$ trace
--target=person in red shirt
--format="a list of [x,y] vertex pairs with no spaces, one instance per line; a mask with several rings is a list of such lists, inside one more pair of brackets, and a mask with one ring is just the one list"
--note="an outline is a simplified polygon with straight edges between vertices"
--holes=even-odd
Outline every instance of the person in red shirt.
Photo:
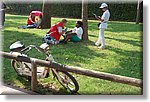
[[27,25],[23,26],[18,26],[18,28],[24,28],[22,29],[31,28],[39,28],[42,21],[42,12],[38,11],[32,11],[30,14],[30,15],[27,20]]
[[27,20],[27,25],[31,25],[35,23],[37,21],[36,18],[36,17],[41,18],[42,18],[43,13],[40,11],[32,11],[29,16]]
[[64,27],[68,21],[66,19],[62,19],[62,21],[57,23],[53,25],[47,33],[45,37],[43,38],[43,42],[45,42],[49,44],[58,44],[60,39],[61,35],[63,35],[65,31],[64,30],[63,31]]

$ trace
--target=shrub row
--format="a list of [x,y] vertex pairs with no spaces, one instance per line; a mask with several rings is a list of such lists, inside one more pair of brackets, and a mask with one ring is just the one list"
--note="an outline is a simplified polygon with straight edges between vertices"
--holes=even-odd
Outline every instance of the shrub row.
[[[135,21],[136,17],[137,8],[137,4],[131,3],[133,4],[125,3],[111,3],[110,5],[109,3],[109,8],[111,15],[111,20],[120,21]],[[82,4],[81,3],[73,4],[69,4],[56,3],[52,4],[52,16],[56,17],[60,17],[77,18],[81,18],[82,6]],[[7,4],[7,13],[16,14],[24,15],[28,15],[32,10],[42,10],[42,4]],[[96,13],[98,15],[102,15],[102,11],[99,8],[100,4],[98,3],[91,3],[89,4],[88,5],[88,15],[89,19],[94,19],[94,15],[93,17],[92,13]],[[140,14],[140,21],[143,21],[143,6],[141,3]]]

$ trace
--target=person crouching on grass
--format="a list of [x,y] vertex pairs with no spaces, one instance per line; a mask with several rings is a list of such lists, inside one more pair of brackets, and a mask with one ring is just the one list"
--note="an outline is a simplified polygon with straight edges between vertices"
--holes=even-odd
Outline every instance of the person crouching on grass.
[[32,14],[28,17],[27,21],[27,25],[23,26],[18,26],[18,29],[22,29],[21,28],[23,29],[32,28],[40,28],[40,27],[42,20],[42,14],[38,15],[40,16],[34,16],[36,15]]
[[[110,13],[108,9],[108,5],[106,3],[102,3],[100,7],[98,8],[102,9],[103,13],[102,17],[98,16],[95,17],[100,21],[100,23],[99,27],[100,31],[99,36],[97,42],[96,41],[95,45],[98,46],[98,48],[103,49],[105,48],[105,41],[104,36],[104,32],[107,27],[110,16]],[[102,42],[101,46],[99,46],[101,41],[102,41]]]
[[64,39],[59,42],[62,43],[66,44],[68,40],[72,41],[73,42],[78,42],[82,40],[83,30],[82,25],[84,24],[80,21],[77,21],[76,23],[76,27],[75,28],[71,30],[66,32],[64,36]]
[[44,42],[42,43],[54,44],[58,44],[61,36],[65,33],[64,29],[63,31],[64,27],[68,21],[66,19],[62,19],[62,21],[57,23],[53,25],[47,33],[45,37],[43,37],[42,41]]

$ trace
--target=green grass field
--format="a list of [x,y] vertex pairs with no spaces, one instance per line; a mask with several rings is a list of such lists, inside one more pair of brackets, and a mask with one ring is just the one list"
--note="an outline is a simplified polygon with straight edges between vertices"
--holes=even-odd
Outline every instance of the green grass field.
[[[98,21],[93,20],[89,20],[89,40],[88,42],[82,41],[84,42],[74,43],[70,42],[64,45],[51,46],[50,52],[54,57],[57,62],[61,63],[66,65],[77,66],[87,69],[115,74],[135,78],[142,79],[143,65],[143,53],[142,49],[143,45],[142,34],[142,24],[137,25],[133,22],[129,22],[109,21],[108,28],[105,32],[106,48],[107,49],[103,50],[98,49],[94,44],[98,37],[99,31],[97,27]],[[5,27],[3,32],[3,51],[9,52],[9,46],[14,42],[18,40],[22,41],[26,46],[32,44],[39,46],[42,42],[42,38],[49,29],[18,29],[17,26],[24,25],[28,16],[15,15],[11,15],[7,14],[6,17]],[[142,94],[142,90],[141,88],[123,84],[108,81],[89,77],[77,74],[73,74],[77,80],[79,84],[80,88],[77,94],[129,94],[127,95],[134,94]],[[31,89],[30,84],[27,80],[21,77],[18,77],[12,68],[10,64],[10,59],[4,59],[3,68],[3,78],[5,83],[13,85],[22,88],[27,89]],[[53,80],[51,76],[49,78],[38,80],[43,84],[50,84],[55,87],[49,88],[45,87],[44,89],[42,85],[38,85],[38,89],[37,91],[41,94],[72,94],[67,91],[58,83],[56,79]],[[41,59],[45,58],[34,49],[28,56],[37,58]],[[69,19],[69,23],[65,26],[71,29],[75,26],[75,22],[79,19]],[[52,24],[56,23],[56,22],[61,20],[61,18],[52,18]]]

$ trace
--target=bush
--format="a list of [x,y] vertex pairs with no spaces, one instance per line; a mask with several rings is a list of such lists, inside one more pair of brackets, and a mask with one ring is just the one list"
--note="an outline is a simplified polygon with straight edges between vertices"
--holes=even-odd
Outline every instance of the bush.
[[[119,3],[115,4],[111,3],[112,4],[107,3],[109,4],[109,8],[111,15],[111,16],[110,20],[121,21],[135,21],[136,17],[137,4],[135,3],[130,4],[126,3]],[[74,4],[70,4],[54,3],[52,6],[52,16],[56,17],[60,17],[75,18],[81,18],[82,4],[80,3]],[[42,10],[42,4],[8,4],[7,7],[8,5],[7,13],[23,15],[27,15],[33,10]],[[102,15],[102,11],[99,9],[100,3],[92,3],[88,4],[88,15],[89,19],[94,19],[94,15],[93,17],[92,13],[96,13],[98,15]],[[143,9],[142,5],[141,3],[140,20],[141,22],[143,19],[143,15],[142,17]]]

